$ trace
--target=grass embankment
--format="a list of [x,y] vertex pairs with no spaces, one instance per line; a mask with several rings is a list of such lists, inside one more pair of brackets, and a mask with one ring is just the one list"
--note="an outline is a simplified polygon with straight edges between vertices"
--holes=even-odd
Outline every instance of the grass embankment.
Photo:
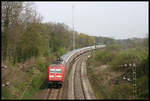
[[[88,59],[87,66],[88,69],[87,70],[89,79],[91,83],[93,89],[98,99],[133,99],[135,98],[133,94],[133,73],[132,75],[133,64],[136,64],[136,77],[137,99],[148,99],[148,53],[148,49],[146,48],[132,48],[124,49],[115,45],[111,45],[103,49],[99,49],[92,57]],[[123,79],[123,77],[127,78],[128,79]]]
[[9,86],[6,86],[2,87],[2,99],[32,99],[36,93],[40,90],[42,85],[46,79],[47,73],[47,67],[54,61],[56,57],[52,56],[48,57],[39,57],[28,59],[26,62],[22,63],[18,63],[14,64],[9,61],[9,62],[7,61],[5,65],[7,65],[7,69],[2,69],[2,84],[4,84],[8,82],[10,82]]

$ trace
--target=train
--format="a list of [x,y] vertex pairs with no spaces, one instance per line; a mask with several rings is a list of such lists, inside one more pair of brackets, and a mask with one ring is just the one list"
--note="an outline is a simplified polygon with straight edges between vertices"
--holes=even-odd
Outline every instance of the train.
[[56,58],[58,59],[52,63],[48,68],[48,87],[61,88],[63,86],[64,82],[64,78],[65,68],[63,64],[65,64],[70,58],[70,57],[74,58],[84,53],[95,49],[95,50],[99,48],[103,48],[106,46],[104,45],[94,45],[96,46],[91,46],[78,49],[76,49],[72,51],[71,51],[61,57],[63,57],[63,59],[60,57]]
[[48,87],[59,88],[61,88],[64,82],[64,74],[65,68],[62,63],[63,60],[60,58],[58,58],[55,62],[48,67]]

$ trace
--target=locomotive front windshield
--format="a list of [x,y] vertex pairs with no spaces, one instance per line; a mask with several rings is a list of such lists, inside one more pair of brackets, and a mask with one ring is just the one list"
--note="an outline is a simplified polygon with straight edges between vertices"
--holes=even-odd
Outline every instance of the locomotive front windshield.
[[50,69],[50,73],[61,73],[62,70],[60,69]]

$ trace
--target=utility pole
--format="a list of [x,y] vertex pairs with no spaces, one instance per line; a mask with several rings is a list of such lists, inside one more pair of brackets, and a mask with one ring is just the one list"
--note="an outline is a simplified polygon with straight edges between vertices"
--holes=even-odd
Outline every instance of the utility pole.
[[72,35],[73,39],[72,43],[73,41],[72,45],[73,43],[72,47],[73,45],[73,51],[75,48],[75,39],[74,26],[74,14],[73,16],[74,12],[74,6],[72,6],[72,21],[73,33],[73,37]]
[[136,85],[136,64],[133,64],[132,70],[133,72],[133,95],[135,98],[135,100],[137,96]]
[[96,42],[94,43],[95,49],[96,51]]

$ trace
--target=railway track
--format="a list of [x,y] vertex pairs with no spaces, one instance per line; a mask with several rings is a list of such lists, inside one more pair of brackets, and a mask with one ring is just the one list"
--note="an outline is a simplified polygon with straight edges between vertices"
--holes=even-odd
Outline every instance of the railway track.
[[87,58],[88,54],[89,53],[86,53],[82,55],[77,58],[73,65],[70,73],[68,87],[69,85],[68,98],[69,99],[80,99],[78,100],[83,99],[95,99],[95,96],[91,88],[87,77],[86,71],[85,67],[86,68],[85,62]]

